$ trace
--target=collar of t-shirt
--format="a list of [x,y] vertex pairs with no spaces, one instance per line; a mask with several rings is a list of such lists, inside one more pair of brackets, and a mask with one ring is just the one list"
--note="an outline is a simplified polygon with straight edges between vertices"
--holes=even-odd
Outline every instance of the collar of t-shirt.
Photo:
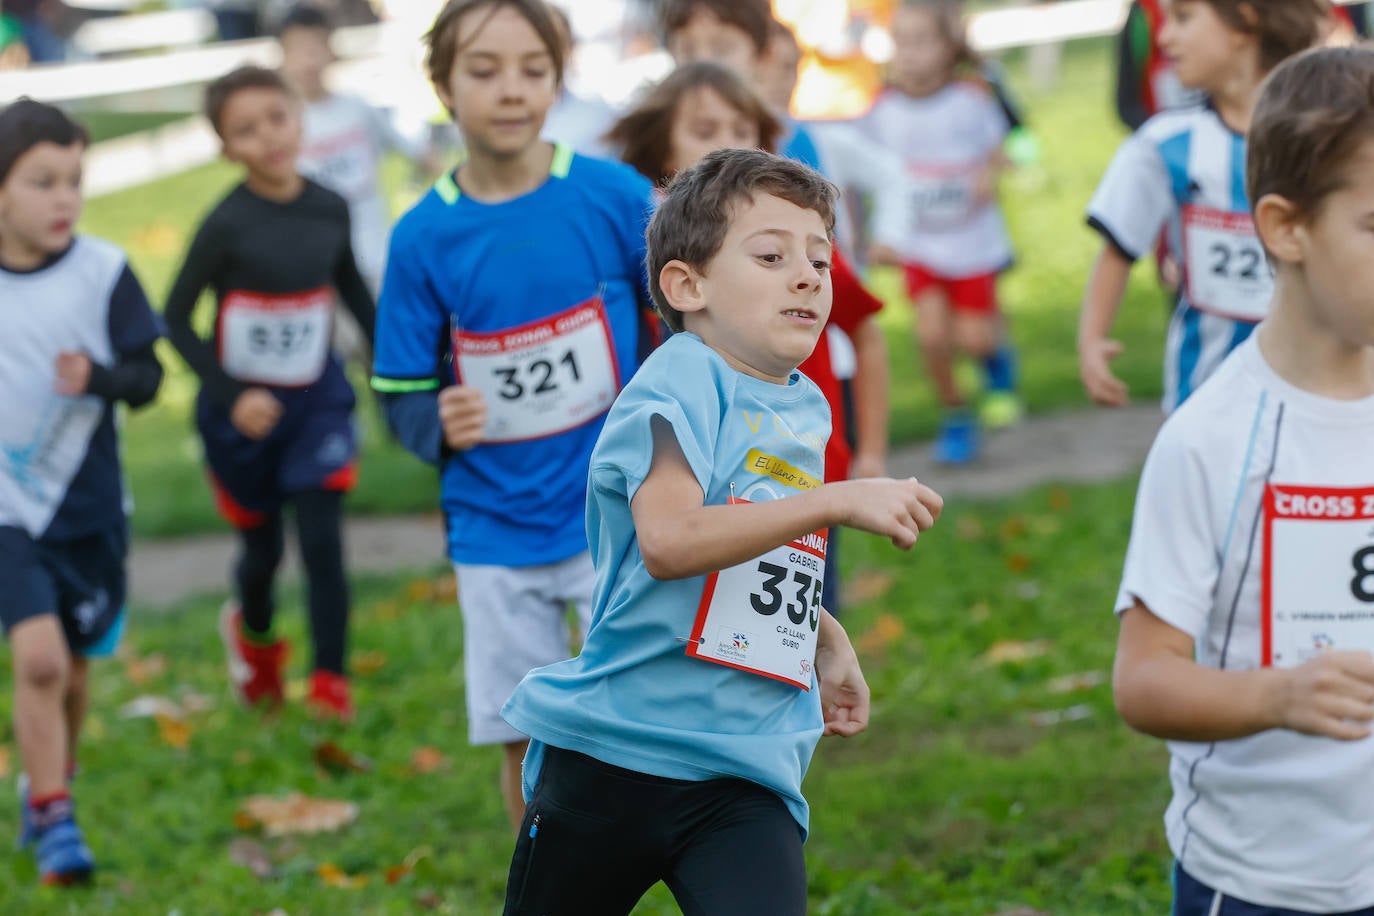
[[0,272],[16,275],[27,275],[36,274],[46,270],[58,263],[70,252],[75,245],[75,237],[72,242],[65,248],[59,252],[48,255],[37,265],[30,268],[21,269],[10,267],[0,260]]
[[1291,409],[1317,420],[1347,424],[1368,425],[1374,415],[1374,396],[1350,400],[1343,400],[1322,396],[1300,388],[1280,376],[1267,361],[1259,344],[1258,334],[1252,334],[1239,350],[1237,357],[1243,361],[1245,368],[1259,380],[1264,388],[1273,392]]

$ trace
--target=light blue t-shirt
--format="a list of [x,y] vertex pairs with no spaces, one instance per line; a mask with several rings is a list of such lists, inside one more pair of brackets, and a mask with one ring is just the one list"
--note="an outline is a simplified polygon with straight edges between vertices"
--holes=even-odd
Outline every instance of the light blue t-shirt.
[[[597,574],[591,626],[580,656],[530,672],[502,710],[507,722],[533,739],[525,764],[525,794],[531,796],[542,765],[545,744],[587,754],[610,764],[665,778],[696,780],[733,777],[755,782],[779,794],[804,831],[810,819],[800,786],[824,725],[815,679],[809,692],[776,680],[687,656],[686,649],[707,576],[663,582],[649,576],[639,551],[630,505],[653,459],[652,420],[657,415],[669,423],[710,505],[726,504],[731,494],[756,503],[792,496],[823,480],[825,443],[830,433],[830,411],[818,387],[798,371],[783,386],[739,373],[692,333],[678,333],[651,355],[614,403],[592,456],[587,513],[589,543]],[[758,465],[791,469],[772,476]]]

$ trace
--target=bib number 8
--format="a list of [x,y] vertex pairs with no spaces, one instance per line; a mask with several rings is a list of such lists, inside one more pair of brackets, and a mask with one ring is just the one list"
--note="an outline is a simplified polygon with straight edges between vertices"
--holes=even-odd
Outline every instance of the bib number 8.
[[559,384],[555,377],[558,366],[566,366],[573,383],[581,382],[581,375],[578,367],[575,353],[569,350],[555,363],[545,359],[538,359],[525,366],[502,367],[491,371],[503,381],[498,393],[503,400],[517,401],[529,393],[538,395],[558,390]]
[[[1209,251],[1213,258],[1211,269],[1213,275],[1226,279],[1237,279],[1249,282],[1259,281],[1260,277],[1259,269],[1262,257],[1257,249],[1249,245],[1234,247],[1224,242],[1215,242]],[[1237,262],[1233,271],[1232,263],[1233,259]]]
[[[799,570],[792,570],[792,581],[797,585],[796,602],[786,601],[787,616],[793,624],[801,625],[809,622],[810,629],[814,632],[818,628],[822,586],[823,582]],[[757,571],[766,577],[760,587],[763,594],[754,591],[750,596],[751,607],[761,616],[770,616],[782,609],[784,602],[782,587],[788,576],[789,568],[760,560]]]
[[1361,549],[1354,554],[1351,561],[1355,574],[1350,584],[1352,595],[1358,600],[1365,603],[1374,603],[1374,590],[1370,587],[1374,582],[1374,546],[1368,546]]

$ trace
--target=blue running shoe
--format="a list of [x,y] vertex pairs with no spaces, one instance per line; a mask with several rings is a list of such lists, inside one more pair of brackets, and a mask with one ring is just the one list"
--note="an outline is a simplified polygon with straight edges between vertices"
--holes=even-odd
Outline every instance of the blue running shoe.
[[95,868],[94,858],[73,817],[69,816],[39,831],[36,843],[36,855],[41,882],[46,885],[67,886],[89,882]]
[[977,422],[971,414],[964,412],[953,412],[946,417],[933,448],[933,458],[937,463],[951,465],[969,464],[977,455],[979,447]]
[[29,847],[37,840],[37,827],[33,819],[33,813],[30,804],[30,786],[27,773],[21,771],[17,779],[17,792],[20,811],[20,829],[17,844],[20,851]]

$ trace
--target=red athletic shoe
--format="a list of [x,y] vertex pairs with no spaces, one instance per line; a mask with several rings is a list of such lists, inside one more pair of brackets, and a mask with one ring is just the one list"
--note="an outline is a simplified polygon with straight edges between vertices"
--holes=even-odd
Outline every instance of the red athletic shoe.
[[337,719],[343,721],[352,721],[354,713],[349,682],[346,677],[332,672],[317,670],[311,676],[307,703],[318,717]]
[[254,706],[265,703],[272,707],[280,706],[284,700],[283,672],[290,646],[282,639],[265,646],[248,641],[243,634],[241,614],[237,605],[228,602],[221,611],[219,627],[221,639],[225,649],[231,688],[244,705]]

